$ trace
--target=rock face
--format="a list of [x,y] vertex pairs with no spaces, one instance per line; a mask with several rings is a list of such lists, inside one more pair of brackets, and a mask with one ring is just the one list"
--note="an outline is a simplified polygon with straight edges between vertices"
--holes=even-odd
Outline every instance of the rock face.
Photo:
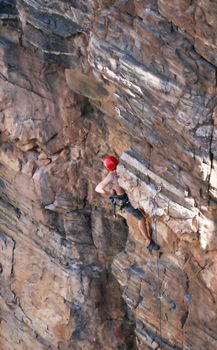
[[[0,5],[0,128],[1,132],[0,155],[0,283],[0,348],[6,350],[52,349],[99,350],[115,349],[212,350],[217,348],[216,328],[217,272],[217,167],[216,30],[217,6],[213,1],[117,0],[83,1],[3,0]],[[120,156],[120,164],[117,169],[121,184],[126,190],[133,205],[147,212],[150,231],[161,246],[161,254],[148,254],[145,241],[138,230],[136,220],[122,212],[114,222],[108,200],[94,193],[94,188],[105,174],[101,158],[110,153]]]

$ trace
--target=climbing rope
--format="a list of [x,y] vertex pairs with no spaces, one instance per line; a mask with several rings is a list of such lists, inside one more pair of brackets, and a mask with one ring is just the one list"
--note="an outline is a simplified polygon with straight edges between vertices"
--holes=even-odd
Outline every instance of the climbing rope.
[[[158,295],[157,295],[159,306],[159,326],[160,340],[159,344],[160,348],[158,349],[162,350],[162,305],[161,300],[162,296],[161,292],[160,273],[159,253],[160,252],[157,252],[156,264],[157,268],[157,283]],[[156,211],[156,203],[155,199],[158,194],[161,190],[161,186],[160,186],[157,191],[153,199],[154,206],[153,210],[154,218],[154,235],[156,242],[157,243],[158,243],[157,236],[157,227],[156,216],[157,218]]]

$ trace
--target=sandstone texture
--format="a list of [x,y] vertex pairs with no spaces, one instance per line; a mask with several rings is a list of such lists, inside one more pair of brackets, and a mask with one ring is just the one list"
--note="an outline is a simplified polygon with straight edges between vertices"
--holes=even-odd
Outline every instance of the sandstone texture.
[[[215,350],[217,346],[217,205],[217,100],[216,96],[217,76],[217,4],[210,0],[81,0],[77,1],[59,0],[1,0],[0,5],[0,240],[0,349],[5,350],[152,350]],[[114,154],[121,159],[117,170],[121,184],[127,192],[133,205],[146,213],[150,231],[161,247],[160,254],[148,254],[145,242],[138,229],[136,220],[123,212],[113,220],[109,200],[94,192],[94,188],[106,173],[101,161],[106,154]]]

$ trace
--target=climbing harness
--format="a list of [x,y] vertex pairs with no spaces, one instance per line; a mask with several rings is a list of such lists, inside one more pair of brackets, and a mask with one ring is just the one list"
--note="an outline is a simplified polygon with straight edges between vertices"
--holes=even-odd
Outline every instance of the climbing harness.
[[121,210],[129,204],[129,200],[127,194],[123,194],[121,195],[113,195],[109,197],[110,200],[112,204],[112,213],[114,218],[116,218],[116,207],[118,206],[120,209]]

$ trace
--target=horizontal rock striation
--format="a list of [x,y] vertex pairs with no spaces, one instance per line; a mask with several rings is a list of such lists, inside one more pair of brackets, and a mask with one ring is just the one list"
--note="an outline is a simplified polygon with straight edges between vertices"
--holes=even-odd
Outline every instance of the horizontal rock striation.
[[[215,350],[217,345],[216,330],[217,206],[216,65],[216,5],[211,1],[118,0],[80,1],[3,0],[0,6],[0,132],[0,240],[1,244],[0,267],[0,348],[7,350],[42,349],[110,349]],[[149,228],[161,247],[161,254],[149,255],[135,219],[122,212],[114,222],[108,200],[94,193],[94,188],[105,173],[102,167],[102,157],[110,152],[121,158],[117,169],[121,185],[126,190],[133,205],[147,213]]]

